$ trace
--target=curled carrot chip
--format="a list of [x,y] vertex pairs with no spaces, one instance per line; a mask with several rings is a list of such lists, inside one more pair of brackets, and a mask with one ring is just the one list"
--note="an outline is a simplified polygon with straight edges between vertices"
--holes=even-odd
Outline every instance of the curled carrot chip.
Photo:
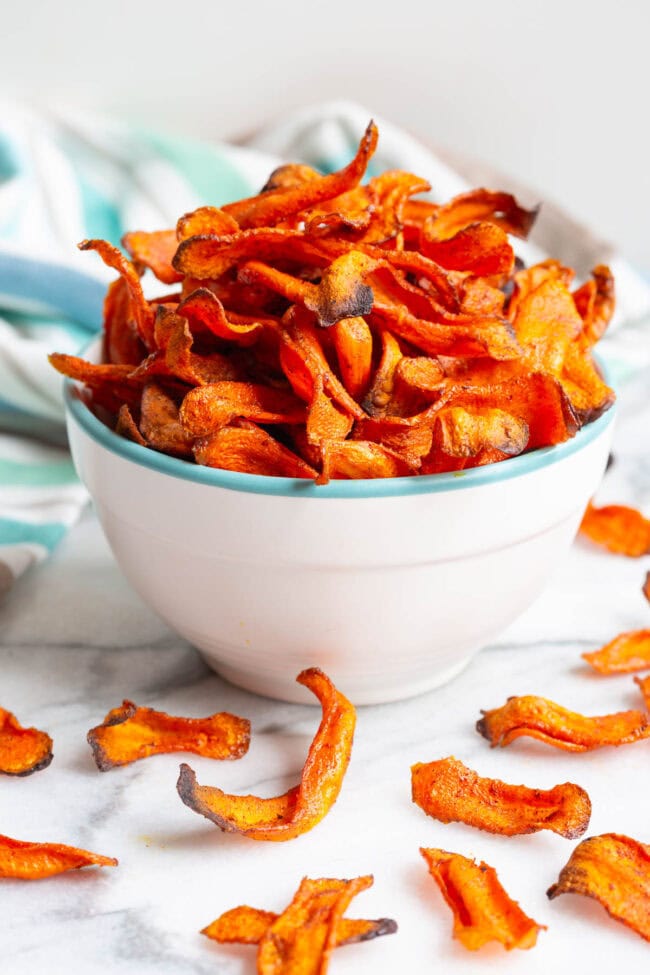
[[120,408],[117,419],[115,430],[119,435],[136,443],[142,446],[146,446],[147,442],[141,433],[128,406],[124,403]]
[[576,893],[592,898],[599,902],[611,916],[633,930],[646,940],[650,941],[650,846],[624,835],[608,833],[584,839],[574,850],[568,862],[561,870],[558,881],[547,890],[549,900],[566,893]]
[[149,708],[139,707],[126,699],[121,705],[109,711],[100,725],[90,730],[87,736],[97,766],[102,772],[153,755],[185,751],[216,759],[238,759],[248,751],[250,735],[250,721],[225,712],[198,719],[171,716]]
[[184,398],[180,411],[180,417],[184,430],[189,437],[203,437],[215,431],[238,416],[259,423],[269,424],[298,423],[305,421],[305,407],[291,393],[258,384],[231,382],[217,382],[191,390]]
[[141,403],[140,431],[145,441],[155,449],[177,456],[187,456],[191,451],[191,443],[180,422],[179,408],[173,398],[166,394],[162,388],[152,382],[143,388]]
[[271,476],[314,479],[317,475],[315,469],[287,447],[277,441],[267,432],[251,423],[234,426],[226,426],[207,436],[196,439],[193,448],[195,459],[201,465],[253,474],[264,474]]
[[298,675],[297,681],[311,690],[321,702],[323,713],[321,722],[308,754],[299,784],[281,796],[267,799],[250,796],[228,795],[217,788],[198,785],[193,769],[182,764],[177,787],[180,797],[185,804],[218,825],[224,832],[236,832],[257,840],[282,841],[292,839],[311,829],[323,819],[337,799],[350,758],[356,718],[354,707],[335,687],[326,675],[317,668],[311,668]]
[[172,265],[172,260],[178,245],[176,233],[170,230],[149,232],[139,231],[127,233],[122,240],[122,244],[129,253],[136,264],[141,264],[152,270],[155,276],[164,283],[172,284],[182,280],[182,275],[175,271]]
[[[463,471],[565,441],[608,409],[615,399],[591,353],[615,310],[611,270],[600,264],[587,282],[572,292],[574,271],[552,258],[527,268],[514,255],[510,235],[526,237],[538,211],[521,206],[512,195],[480,187],[442,203],[413,199],[431,186],[415,174],[394,169],[372,176],[365,171],[377,145],[377,129],[371,121],[349,164],[326,176],[303,164],[286,164],[274,171],[259,194],[221,207],[203,206],[180,217],[175,228],[126,234],[123,241],[133,261],[105,241],[86,241],[80,247],[95,250],[120,277],[109,286],[104,308],[103,366],[131,368],[108,370],[54,358],[52,364],[88,387],[77,392],[103,423],[137,443],[197,463],[271,476],[306,476],[304,463],[318,485],[332,478],[395,477]],[[177,413],[184,396],[203,386],[224,383],[293,394],[306,406],[299,414],[258,408],[254,393],[217,396],[209,427],[178,435]],[[153,423],[154,437],[147,436],[152,382],[168,400],[169,423]],[[178,291],[148,300],[144,295],[139,274],[147,268]],[[263,434],[245,423],[280,425],[270,440],[267,465],[262,453]]]
[[611,552],[630,557],[639,557],[650,553],[650,520],[646,518],[636,509],[620,505],[609,505],[602,507],[596,507],[590,502],[587,507],[580,526],[580,532],[596,544],[606,548]]
[[508,836],[531,833],[547,829],[569,839],[580,837],[588,827],[591,811],[591,803],[586,791],[572,783],[564,783],[547,790],[534,789],[521,785],[512,785],[496,779],[483,778],[452,756],[438,761],[414,764],[411,769],[413,801],[422,808],[427,815],[444,823],[459,822],[490,832]]
[[526,915],[515,901],[511,899],[499,881],[495,869],[483,862],[477,863],[459,854],[433,848],[421,848],[420,851],[426,862],[430,873],[454,915],[453,936],[469,950],[478,950],[489,941],[496,941],[502,944],[506,950],[532,948],[536,943],[539,931],[547,929]]
[[[202,930],[202,934],[219,943],[259,944],[270,928],[278,919],[280,915],[241,905],[226,912]],[[335,946],[338,947],[370,940],[380,936],[394,933],[398,930],[396,922],[388,917],[374,920],[341,918],[337,932]]]
[[509,698],[506,704],[499,708],[481,713],[485,716],[477,722],[476,728],[494,747],[498,745],[504,747],[520,736],[528,736],[567,751],[581,752],[605,746],[618,746],[650,737],[650,717],[636,710],[632,710],[596,717],[588,717],[572,712],[545,698],[530,695]]
[[41,879],[87,866],[118,866],[118,860],[66,845],[49,843],[37,843],[21,841],[5,836],[0,836],[0,877],[27,880]]
[[325,200],[331,200],[357,185],[364,175],[368,162],[375,150],[378,138],[377,127],[371,121],[361,140],[357,153],[351,162],[340,171],[303,182],[288,188],[271,189],[255,197],[224,206],[223,211],[234,218],[241,228],[262,226],[276,223]]
[[639,670],[650,669],[650,628],[622,633],[598,650],[582,654],[583,658],[598,672],[604,675],[631,672]]
[[12,713],[0,707],[0,773],[19,776],[25,776],[48,767],[53,757],[51,736],[35,728],[23,728]]

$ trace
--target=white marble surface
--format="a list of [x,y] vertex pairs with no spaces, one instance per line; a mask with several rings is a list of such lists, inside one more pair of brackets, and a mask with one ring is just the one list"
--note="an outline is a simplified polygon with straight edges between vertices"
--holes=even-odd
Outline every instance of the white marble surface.
[[[161,756],[104,774],[95,770],[84,733],[125,697],[178,714],[201,715],[226,708],[253,719],[251,752],[240,762],[220,763],[189,757],[201,781],[235,791],[275,794],[295,782],[319,717],[316,709],[259,699],[225,684],[207,670],[198,655],[157,620],[129,589],[112,560],[94,519],[89,513],[51,560],[19,583],[0,613],[0,704],[53,734],[55,757],[49,769],[24,779],[0,778],[0,831],[20,838],[67,842],[120,858],[117,870],[85,871],[35,883],[3,881],[0,887],[2,975],[209,975],[241,975],[255,970],[254,949],[215,946],[197,932],[222,911],[244,902],[277,912],[288,902],[302,875],[343,877],[373,871],[376,885],[356,901],[350,915],[396,917],[399,934],[337,951],[331,966],[332,975],[443,972],[447,975],[485,971],[532,973],[603,972],[624,966],[626,975],[647,972],[650,947],[590,901],[570,895],[549,903],[544,895],[575,844],[552,834],[498,838],[458,825],[437,824],[410,803],[409,765],[453,754],[483,774],[542,787],[572,779],[589,790],[594,809],[588,834],[617,830],[650,842],[650,742],[580,756],[521,741],[496,752],[473,730],[480,708],[500,705],[509,694],[539,693],[583,712],[596,714],[640,705],[631,677],[603,679],[590,674],[578,656],[622,630],[650,625],[650,610],[639,591],[649,561],[617,559],[576,543],[552,584],[527,614],[450,685],[413,701],[360,710],[352,762],[338,803],[316,830],[289,844],[262,844],[224,834],[182,805],[174,789],[181,756]],[[420,845],[439,846],[483,858],[496,867],[506,888],[536,920],[549,926],[532,951],[509,953],[494,945],[473,956],[451,939],[451,918],[417,851]],[[650,472],[646,375],[625,393],[615,441],[617,460],[599,496],[650,506]]]

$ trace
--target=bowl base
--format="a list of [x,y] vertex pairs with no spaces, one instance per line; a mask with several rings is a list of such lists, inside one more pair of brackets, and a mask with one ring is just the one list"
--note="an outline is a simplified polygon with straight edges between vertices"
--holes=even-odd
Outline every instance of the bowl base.
[[[411,698],[423,694],[449,682],[462,672],[472,659],[473,653],[464,657],[453,665],[428,676],[427,679],[400,683],[394,680],[371,687],[365,686],[356,687],[348,681],[336,682],[336,674],[329,675],[345,695],[357,706],[384,704]],[[209,667],[225,680],[236,686],[260,696],[291,703],[308,704],[316,705],[313,696],[304,688],[294,682],[275,679],[264,674],[252,674],[248,671],[223,664],[216,658],[202,651],[201,655]]]

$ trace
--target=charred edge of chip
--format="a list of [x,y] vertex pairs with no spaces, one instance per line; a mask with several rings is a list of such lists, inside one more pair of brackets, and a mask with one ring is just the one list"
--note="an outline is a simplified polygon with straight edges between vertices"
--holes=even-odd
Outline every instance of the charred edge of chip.
[[483,710],[481,710],[482,717],[477,721],[475,727],[477,732],[490,742],[491,740],[491,736],[488,729],[487,712]]
[[326,307],[317,312],[318,323],[321,327],[328,328],[345,318],[361,317],[370,313],[374,303],[374,294],[372,288],[367,284],[359,283],[351,294],[347,295],[344,298],[326,302]]
[[54,758],[53,753],[52,742],[47,753],[47,754],[34,764],[27,768],[16,772],[6,771],[2,773],[8,775],[15,777],[25,777],[39,771],[43,770],[49,766]]
[[200,234],[192,236],[181,241],[172,259],[172,265],[174,269],[180,273],[184,273],[184,268],[182,262],[185,252],[196,242],[205,242],[217,240],[218,236],[214,234]]
[[398,929],[398,924],[394,919],[388,918],[381,918],[372,922],[372,926],[366,931],[356,936],[346,940],[345,944],[359,943],[372,940],[381,936],[397,933]]

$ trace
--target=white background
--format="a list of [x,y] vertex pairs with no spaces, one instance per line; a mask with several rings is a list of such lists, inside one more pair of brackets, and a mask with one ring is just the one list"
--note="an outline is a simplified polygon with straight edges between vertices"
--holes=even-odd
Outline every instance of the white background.
[[435,143],[491,162],[560,203],[622,247],[638,265],[650,269],[647,228],[650,211],[650,57],[650,5],[644,0],[499,0],[356,2],[352,0],[290,0],[210,2],[51,0],[3,3],[0,39],[0,91],[35,101],[52,99],[112,111],[206,139],[245,133],[290,108],[333,97],[353,98]]

